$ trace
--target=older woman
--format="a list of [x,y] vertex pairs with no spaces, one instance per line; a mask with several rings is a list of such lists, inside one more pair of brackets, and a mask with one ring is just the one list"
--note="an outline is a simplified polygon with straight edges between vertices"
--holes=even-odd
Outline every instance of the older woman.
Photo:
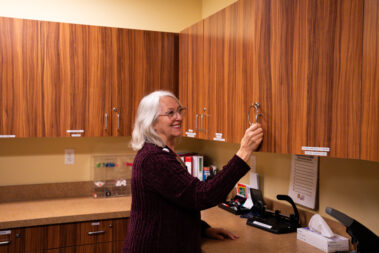
[[235,239],[239,237],[223,229],[211,228],[208,224],[201,220],[200,211],[214,206],[223,201],[241,177],[250,170],[247,163],[253,151],[258,147],[263,137],[263,131],[259,125],[253,125],[247,129],[241,141],[240,148],[220,173],[210,180],[203,182],[190,175],[181,160],[175,152],[175,142],[182,132],[182,124],[184,108],[172,93],[165,91],[155,91],[142,99],[139,105],[134,127],[131,144],[132,148],[138,151],[133,164],[132,183],[132,207],[129,227],[124,246],[123,252],[133,253],[138,252],[201,252],[201,235],[221,239],[226,238]]

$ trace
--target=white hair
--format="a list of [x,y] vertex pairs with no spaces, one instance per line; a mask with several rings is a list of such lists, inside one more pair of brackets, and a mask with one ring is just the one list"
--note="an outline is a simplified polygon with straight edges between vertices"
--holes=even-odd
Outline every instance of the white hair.
[[146,141],[150,142],[158,146],[163,147],[165,146],[165,144],[156,132],[153,127],[153,125],[158,117],[160,112],[160,99],[167,96],[175,99],[178,103],[180,105],[178,98],[172,93],[168,91],[159,90],[151,93],[142,98],[139,104],[137,114],[135,119],[134,128],[132,134],[132,139],[130,145],[133,150],[137,151],[141,149]]

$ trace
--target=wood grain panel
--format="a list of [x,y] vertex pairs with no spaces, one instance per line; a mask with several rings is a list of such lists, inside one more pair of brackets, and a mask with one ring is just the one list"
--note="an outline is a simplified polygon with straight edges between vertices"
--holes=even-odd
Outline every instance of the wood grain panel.
[[[240,33],[238,42],[240,50],[243,51],[237,59],[237,79],[242,80],[246,88],[246,101],[245,106],[247,111],[250,105],[256,102],[260,102],[262,116],[260,120],[264,131],[264,140],[261,146],[261,150],[266,151],[272,151],[271,145],[273,137],[270,129],[271,125],[271,89],[272,85],[270,63],[270,2],[268,1],[240,1],[239,8],[243,14],[242,22]],[[250,112],[251,121],[255,121],[255,113]],[[247,119],[247,112],[245,116]]]
[[[178,34],[135,30],[118,29],[117,63],[118,74],[116,84],[112,90],[112,107],[118,108],[120,115],[120,126],[117,130],[117,124],[112,125],[113,131],[113,135],[130,135],[132,130],[134,120],[140,100],[146,95],[155,90],[161,89],[172,91],[176,96],[178,93]],[[117,114],[114,112],[112,123],[117,122]]]
[[236,51],[235,36],[236,9],[234,4],[232,7],[227,8],[204,20],[204,83],[209,86],[209,106],[207,113],[209,114],[208,127],[208,138],[213,139],[217,133],[222,133],[225,141],[231,141],[232,121],[231,117],[233,114],[233,95],[229,93],[235,88],[235,69]]
[[[84,136],[106,136],[111,134],[110,88],[112,75],[112,28],[79,25],[48,22],[43,22],[41,32],[43,53],[44,113],[46,136],[71,136],[65,131],[70,130],[84,130]],[[105,112],[109,116],[106,122]]]
[[88,56],[88,27],[81,25],[65,24],[61,23],[43,22],[41,29],[41,40],[43,51],[43,93],[45,132],[45,136],[51,137],[58,136],[70,136],[65,130],[76,130],[81,129],[85,130],[88,107],[87,101],[88,95],[87,69],[88,63],[86,60]]
[[42,136],[42,114],[41,91],[41,76],[40,78],[41,66],[39,44],[40,22],[36,21],[7,18],[0,18],[0,79],[1,83],[0,92],[0,133],[5,135],[14,134],[18,137],[38,137]]
[[296,136],[304,136],[305,130],[304,125],[298,122],[304,120],[306,109],[294,106],[299,104],[304,101],[298,100],[305,97],[305,90],[301,81],[302,74],[298,70],[300,62],[299,56],[302,48],[299,42],[299,33],[301,33],[298,16],[299,12],[299,6],[298,1],[284,1],[272,1],[270,9],[270,48],[271,96],[266,93],[267,99],[263,100],[271,104],[268,117],[272,121],[268,130],[268,135],[272,136],[268,144],[273,152],[282,153],[289,153],[298,150],[293,150],[292,146],[296,143]]
[[37,227],[33,227],[25,228],[25,252],[29,252],[38,251],[45,249],[47,249],[48,242],[47,238],[48,238],[47,230],[46,226],[39,226]]
[[86,245],[82,245],[70,247],[51,249],[43,251],[45,253],[106,253],[113,252],[115,253],[117,251],[113,251],[112,242],[106,243],[92,244]]
[[112,226],[113,224],[112,231],[112,240],[115,241],[124,241],[126,236],[129,224],[129,218],[126,218],[122,219],[118,219],[112,220]]
[[[85,127],[86,131],[86,136],[106,136],[111,135],[111,101],[112,69],[114,60],[114,56],[112,54],[112,43],[116,43],[112,39],[112,34],[115,29],[103,27],[89,26],[88,29],[88,55],[86,69],[88,86],[87,90],[88,96],[86,103],[88,107],[88,111],[85,113],[86,123]],[[104,117],[106,113],[108,117]]]
[[363,46],[363,64],[362,87],[362,108],[361,113],[362,117],[361,134],[361,142],[360,159],[379,161],[379,135],[378,131],[379,121],[379,43],[379,2],[375,0],[365,0],[364,5],[364,26],[363,33],[364,31]]
[[[111,228],[112,221],[110,220],[103,220],[105,221],[93,222],[88,222],[78,223],[77,226],[77,241],[76,245],[93,244],[103,242],[111,242],[112,240],[112,226]],[[90,235],[89,232],[99,232],[101,231],[105,231],[102,233]]]
[[337,10],[336,33],[336,41],[333,65],[334,63],[333,87],[332,92],[333,96],[332,103],[332,117],[333,119],[331,127],[331,148],[330,155],[334,157],[358,159],[360,155],[361,115],[361,91],[363,36],[362,32],[363,22],[363,0],[356,0],[354,1],[341,1]]
[[[198,118],[198,124],[196,127],[196,114],[203,113],[203,108],[208,106],[208,87],[204,82],[203,77],[204,67],[204,57],[203,53],[204,49],[203,37],[203,21],[201,21],[182,31],[179,36],[180,49],[179,70],[180,74],[179,77],[179,98],[182,104],[188,108],[186,116],[183,122],[183,130],[187,132],[189,128],[195,131],[200,127],[200,119]],[[197,138],[206,138],[207,131],[197,131]],[[207,118],[204,118],[204,129],[206,129],[206,123]]]
[[47,226],[47,240],[48,244],[46,249],[59,248],[64,247],[73,246],[77,244],[77,238],[80,236],[77,234],[78,230],[78,223],[67,223],[69,224],[65,224],[53,225]]
[[[183,106],[187,107],[187,112],[186,116],[183,120],[182,125],[182,136],[186,136],[185,132],[189,129],[194,129],[194,123],[193,115],[194,115],[192,102],[189,98],[189,94],[188,89],[192,87],[188,82],[189,73],[189,69],[188,65],[190,61],[189,58],[189,50],[190,28],[187,28],[179,33],[179,93],[178,97]],[[202,59],[200,62],[202,63]]]
[[358,158],[359,150],[360,120],[360,88],[362,37],[362,16],[363,8],[362,1],[301,1],[301,9],[306,10],[300,21],[307,22],[307,33],[308,61],[307,65],[308,107],[308,130],[307,134],[308,146],[331,147],[330,155],[339,157]]

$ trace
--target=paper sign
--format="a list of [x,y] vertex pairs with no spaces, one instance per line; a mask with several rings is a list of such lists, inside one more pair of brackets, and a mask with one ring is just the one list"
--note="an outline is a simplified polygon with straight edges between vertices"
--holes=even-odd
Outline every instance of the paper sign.
[[319,158],[315,156],[292,155],[291,175],[290,180],[289,194],[288,195],[292,198],[294,202],[313,209],[315,208],[318,174],[318,164]]

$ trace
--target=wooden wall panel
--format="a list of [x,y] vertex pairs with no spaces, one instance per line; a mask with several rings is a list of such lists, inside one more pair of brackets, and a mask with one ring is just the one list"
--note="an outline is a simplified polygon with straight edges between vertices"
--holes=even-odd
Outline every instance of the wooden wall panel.
[[40,22],[36,21],[7,18],[0,18],[0,80],[1,84],[0,91],[0,134],[8,135],[13,134],[19,137],[38,137],[42,136],[42,114],[41,91],[41,66],[39,46],[39,36]]
[[362,123],[361,130],[361,142],[360,159],[379,161],[379,134],[378,130],[379,122],[379,47],[379,2],[376,0],[365,0],[364,5],[364,26],[363,33],[364,31],[363,46],[363,64],[362,87],[362,108],[361,113],[362,117],[361,119]]

